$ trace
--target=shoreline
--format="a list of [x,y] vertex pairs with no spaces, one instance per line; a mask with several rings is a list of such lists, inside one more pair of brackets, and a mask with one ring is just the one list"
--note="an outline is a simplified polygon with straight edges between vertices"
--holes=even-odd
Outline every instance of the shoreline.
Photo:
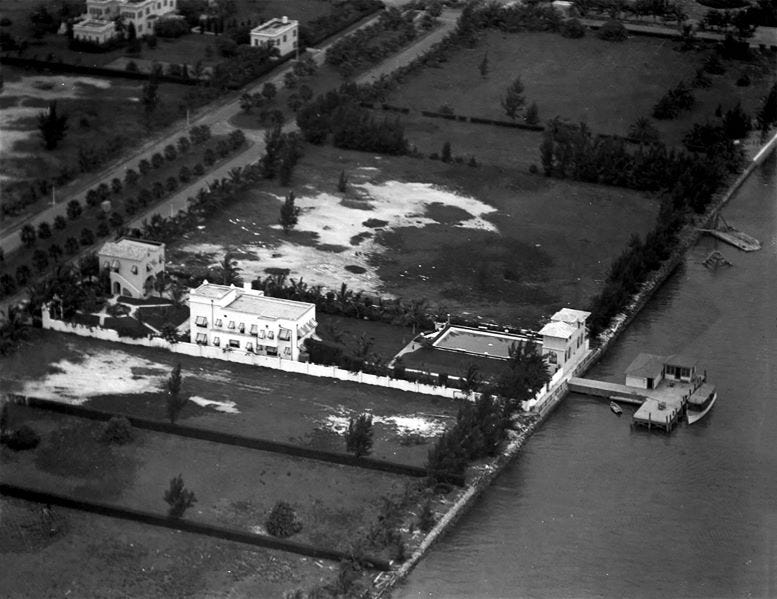
[[[378,576],[374,581],[375,597],[385,599],[390,598],[392,590],[408,576],[430,548],[472,507],[477,499],[517,456],[525,443],[549,416],[555,408],[567,395],[566,381],[570,378],[566,376],[547,392],[550,396],[534,420],[513,439],[502,453],[488,464],[477,466],[478,471],[474,478],[453,501],[453,505],[442,516],[429,533],[425,535],[408,560],[396,571]],[[749,177],[777,148],[777,133],[761,147],[742,172],[710,205],[704,214],[693,218],[681,233],[679,242],[673,253],[641,288],[625,311],[617,316],[614,323],[602,333],[600,346],[590,350],[572,369],[569,376],[581,375],[600,360],[657,291],[685,258],[689,249],[697,242],[702,233],[700,229],[705,228],[731,199]]]

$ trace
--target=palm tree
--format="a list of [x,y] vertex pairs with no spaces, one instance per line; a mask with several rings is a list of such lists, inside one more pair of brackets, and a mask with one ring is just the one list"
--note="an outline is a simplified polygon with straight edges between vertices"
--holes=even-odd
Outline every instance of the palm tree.
[[240,285],[242,282],[242,278],[240,275],[241,270],[233,256],[230,250],[227,250],[218,268],[220,272],[223,285]]
[[628,133],[629,137],[637,141],[641,147],[646,144],[657,142],[659,139],[660,135],[657,129],[651,120],[646,117],[639,117],[630,127]]

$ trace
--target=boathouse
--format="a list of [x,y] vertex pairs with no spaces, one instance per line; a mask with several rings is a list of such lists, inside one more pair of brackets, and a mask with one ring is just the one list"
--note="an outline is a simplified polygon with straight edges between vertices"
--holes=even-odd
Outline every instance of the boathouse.
[[626,370],[626,386],[642,389],[655,389],[664,378],[664,365],[665,357],[647,353],[640,353],[628,367]]

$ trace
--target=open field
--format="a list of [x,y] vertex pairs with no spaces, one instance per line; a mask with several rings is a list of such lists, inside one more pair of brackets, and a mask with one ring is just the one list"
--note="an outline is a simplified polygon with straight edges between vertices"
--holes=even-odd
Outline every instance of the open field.
[[[121,135],[123,148],[137,144],[147,135],[141,101],[142,83],[120,79],[98,78],[80,76],[33,74],[10,67],[3,67],[4,85],[0,98],[2,142],[0,146],[1,174],[4,178],[18,179],[39,178],[44,173],[51,177],[57,176],[63,167],[79,173],[78,158],[79,147],[102,148],[108,139]],[[37,115],[56,100],[58,113],[68,115],[68,130],[64,139],[54,151],[44,151],[37,127]],[[152,126],[161,126],[181,117],[180,109],[189,87],[172,84],[160,84],[159,89],[160,103],[152,118]]]
[[373,457],[422,466],[431,443],[455,418],[459,403],[448,399],[240,365],[194,358],[142,347],[131,347],[67,335],[37,331],[14,355],[0,360],[0,387],[12,392],[86,405],[98,409],[165,420],[165,404],[160,385],[177,362],[182,364],[183,392],[191,399],[179,418],[181,423],[224,432],[336,451],[345,451],[344,433],[351,417],[370,410],[375,421]]
[[304,528],[292,538],[299,542],[347,551],[360,529],[370,527],[377,518],[382,498],[402,495],[406,484],[416,480],[391,474],[309,460],[136,429],[134,441],[120,446],[102,444],[99,438],[103,423],[49,413],[15,405],[10,411],[15,426],[25,422],[41,435],[41,443],[35,450],[18,452],[3,449],[0,457],[2,482],[62,493],[78,499],[98,501],[160,514],[168,511],[163,496],[171,478],[181,473],[187,488],[195,492],[197,503],[185,513],[190,520],[264,534],[266,518],[277,501],[287,501],[293,506]]
[[[295,170],[292,186],[302,212],[296,229],[285,236],[277,224],[281,200],[289,190],[270,182],[232,202],[221,214],[167,247],[171,267],[203,268],[217,263],[228,246],[234,252],[247,281],[285,268],[293,278],[335,289],[344,281],[352,289],[413,299],[424,298],[452,313],[463,312],[498,319],[507,324],[530,327],[562,305],[584,306],[597,291],[614,254],[619,252],[633,232],[643,234],[652,228],[657,207],[654,201],[641,194],[627,190],[555,180],[490,166],[474,167],[406,157],[384,157],[323,147],[306,146],[306,152]],[[343,169],[351,181],[345,195],[336,191],[338,176]]]
[[230,596],[239,599],[251,599],[257,597],[280,597],[286,591],[298,588],[308,588],[334,576],[337,565],[275,551],[270,551],[206,537],[60,508],[53,509],[57,532],[53,536],[42,522],[41,505],[0,497],[0,553],[3,563],[0,573],[0,587],[3,597],[11,599],[78,597],[166,599],[184,597],[199,599]]
[[[619,45],[601,41],[590,32],[583,39],[569,39],[553,33],[530,33],[510,34],[489,30],[482,34],[481,42],[475,49],[459,49],[439,68],[428,67],[410,76],[388,98],[389,103],[417,110],[435,111],[447,104],[456,114],[508,120],[499,102],[514,77],[520,77],[525,87],[526,106],[536,101],[542,121],[557,116],[577,122],[584,122],[595,132],[626,135],[629,127],[637,118],[650,115],[654,105],[666,91],[683,79],[689,83],[712,49],[680,52],[676,41],[634,36]],[[695,90],[696,106],[675,120],[654,121],[666,144],[678,145],[684,133],[695,122],[711,119],[719,103],[726,109],[741,101],[745,110],[752,114],[770,85],[771,81],[758,81],[759,66],[725,60],[726,74],[711,76],[712,87]],[[498,138],[512,138],[514,153],[521,154],[531,162],[538,163],[541,134],[501,129],[482,125],[465,125],[467,134],[478,132],[473,145],[464,142],[468,139],[455,133],[461,126],[422,117],[412,113],[407,119],[409,139],[425,152],[439,151],[450,126],[454,131],[451,141],[455,153],[474,154],[480,161],[493,162],[479,148],[492,140],[497,144],[505,143]],[[742,72],[748,72],[754,83],[749,87],[736,87],[735,82]],[[487,51],[490,71],[485,78],[480,75],[478,67]],[[434,144],[424,133],[434,129]]]

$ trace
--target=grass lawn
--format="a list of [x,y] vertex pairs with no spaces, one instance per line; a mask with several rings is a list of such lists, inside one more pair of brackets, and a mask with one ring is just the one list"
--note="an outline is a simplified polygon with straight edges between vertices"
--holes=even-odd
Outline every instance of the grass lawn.
[[[631,123],[641,116],[650,116],[653,106],[666,91],[681,80],[690,81],[712,49],[684,52],[677,51],[678,42],[635,36],[620,45],[601,41],[589,32],[585,38],[576,40],[549,33],[530,33],[510,34],[489,30],[483,34],[478,48],[457,50],[440,68],[426,68],[409,77],[388,99],[389,103],[417,110],[435,110],[446,104],[458,114],[508,120],[499,102],[508,84],[517,76],[524,83],[527,105],[536,101],[542,120],[559,116],[578,122],[585,122],[595,132],[625,135]],[[748,112],[753,113],[771,83],[761,81],[748,88],[734,85],[741,72],[748,71],[755,83],[757,66],[728,61],[725,75],[712,76],[713,86],[696,91],[697,105],[676,120],[655,122],[665,141],[671,145],[679,144],[684,132],[695,122],[711,118],[719,102],[727,109],[740,100]],[[510,136],[514,139],[514,152],[529,151],[532,161],[538,163],[540,135],[478,125],[479,136],[489,140]],[[421,129],[436,127],[432,120],[416,115],[409,119],[408,137],[424,151],[439,151],[450,123],[440,123],[440,136],[430,150]],[[463,137],[454,135],[454,153],[475,154],[482,160],[477,141],[471,149]],[[480,76],[478,66],[487,51],[490,70],[486,78]]]
[[336,451],[345,451],[344,431],[350,418],[368,409],[375,417],[373,457],[422,466],[432,441],[455,418],[460,402],[443,398],[241,365],[189,357],[143,347],[129,347],[91,339],[40,331],[36,331],[17,353],[0,361],[0,387],[33,396],[79,402],[98,409],[166,420],[165,405],[160,386],[177,362],[182,365],[183,391],[191,400],[181,413],[180,423],[226,432]]
[[4,567],[0,569],[0,588],[8,599],[79,597],[168,599],[172,597],[211,598],[227,593],[232,597],[279,597],[288,590],[311,587],[335,575],[336,565],[286,553],[255,548],[241,544],[55,507],[53,511],[57,533],[50,536],[48,527],[42,523],[41,505],[0,497],[0,550]]
[[354,353],[358,347],[362,336],[371,341],[369,353],[377,353],[387,361],[410,342],[414,336],[411,328],[391,325],[386,323],[363,320],[321,313],[317,313],[316,318],[318,322],[317,335],[326,341],[340,346],[350,353]]
[[346,550],[361,528],[368,528],[377,518],[381,498],[396,496],[404,492],[405,485],[415,479],[351,467],[341,466],[148,431],[135,431],[135,441],[122,446],[107,446],[98,440],[103,423],[14,406],[12,412],[14,426],[23,421],[42,435],[41,444],[34,451],[16,452],[2,449],[2,482],[58,492],[80,499],[102,501],[117,505],[163,514],[168,510],[162,496],[171,478],[180,473],[188,489],[194,491],[198,502],[185,513],[188,519],[249,531],[264,532],[264,522],[277,501],[286,501],[293,505],[304,528],[292,539],[305,543]]
[[[308,146],[293,176],[292,188],[303,211],[296,229],[285,236],[277,226],[281,200],[289,190],[267,181],[238,199],[200,229],[188,232],[179,242],[168,245],[168,258],[173,265],[197,268],[217,263],[229,242],[248,281],[284,267],[290,277],[336,289],[345,281],[349,287],[411,299],[426,298],[443,312],[476,314],[512,325],[531,327],[563,305],[584,306],[599,289],[613,256],[621,251],[632,233],[645,234],[653,225],[657,207],[655,201],[630,190],[556,180],[496,166],[471,167],[424,159],[379,156],[324,147]],[[345,171],[351,183],[347,194],[335,191],[340,170]]]

